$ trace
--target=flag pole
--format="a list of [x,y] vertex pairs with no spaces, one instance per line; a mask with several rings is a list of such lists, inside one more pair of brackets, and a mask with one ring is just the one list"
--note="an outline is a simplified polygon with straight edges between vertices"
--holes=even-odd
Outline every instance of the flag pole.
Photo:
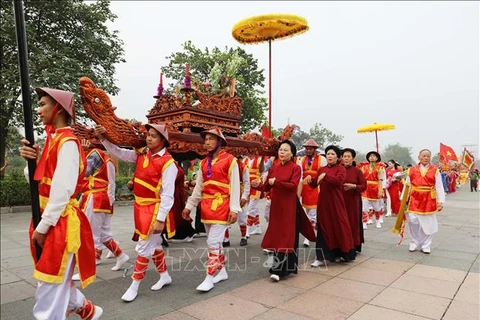
[[[34,136],[32,116],[32,109],[30,97],[30,88],[28,62],[28,55],[25,24],[23,5],[23,0],[14,0],[13,2],[15,15],[15,22],[18,52],[22,98],[24,117],[25,138],[30,142],[30,146],[33,146],[34,142]],[[36,167],[36,159],[29,159],[28,161],[29,179],[32,213],[33,228],[35,229],[41,220],[40,211],[38,189],[38,183],[33,178]],[[39,261],[41,254],[41,248],[35,243],[36,255],[36,260]]]

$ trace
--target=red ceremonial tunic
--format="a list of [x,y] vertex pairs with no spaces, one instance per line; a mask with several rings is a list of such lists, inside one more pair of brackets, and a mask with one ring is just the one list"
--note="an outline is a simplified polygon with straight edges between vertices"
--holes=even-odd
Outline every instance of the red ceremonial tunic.
[[393,181],[393,175],[396,173],[401,172],[401,170],[390,169],[386,171],[387,179],[387,180],[391,181],[389,188],[388,186],[388,191],[390,195],[391,201],[391,208],[393,213],[396,214],[399,212],[401,202],[400,199],[401,193],[403,189],[403,184],[399,181]]
[[343,186],[346,176],[346,169],[340,165],[329,165],[320,168],[316,176],[312,179],[311,186],[314,187],[317,185],[318,176],[326,172],[325,178],[320,183],[321,192],[319,193],[317,209],[317,221],[329,250],[339,249],[342,253],[349,253],[354,247],[351,228],[343,195]]
[[33,222],[31,222],[29,232],[31,244],[30,248],[35,267],[33,276],[38,280],[49,283],[62,283],[69,255],[74,252],[76,259],[76,264],[80,275],[82,289],[94,281],[96,277],[95,252],[93,236],[89,222],[86,216],[80,209],[76,197],[79,192],[85,171],[85,157],[77,137],[72,132],[70,128],[61,128],[56,130],[56,134],[51,141],[49,149],[43,151],[48,153],[44,176],[39,183],[40,214],[42,214],[49,201],[51,183],[56,169],[59,150],[65,141],[74,141],[78,146],[80,157],[80,166],[77,181],[77,187],[64,211],[55,225],[50,227],[45,240],[41,258],[37,260],[35,248],[31,240],[33,232]]
[[360,246],[364,242],[362,238],[362,234],[360,228],[362,228],[361,219],[362,210],[361,195],[366,189],[366,182],[363,174],[360,169],[354,166],[345,167],[346,171],[346,177],[344,183],[348,183],[357,185],[356,189],[350,190],[343,190],[343,195],[350,225],[352,233],[353,241],[355,246]]
[[429,165],[425,173],[421,173],[420,165],[416,165],[408,170],[408,174],[410,178],[411,187],[412,186],[408,205],[407,212],[423,215],[433,214],[433,213],[437,212],[437,206],[435,186],[435,177],[438,171],[437,167],[433,165]]
[[173,215],[173,220],[175,225],[175,229],[178,230],[186,225],[191,223],[191,221],[188,221],[182,218],[182,212],[185,206],[186,201],[187,197],[186,197],[184,184],[185,180],[185,173],[182,167],[174,163],[177,168],[177,174],[175,182],[174,198],[174,202],[171,211]]
[[457,184],[456,182],[457,176],[453,171],[450,175],[450,193],[452,193],[456,192],[456,188]]
[[321,155],[314,155],[312,162],[308,166],[308,157],[306,156],[301,159],[300,164],[303,170],[303,177],[302,200],[302,206],[307,209],[312,209],[317,207],[317,202],[318,198],[319,188],[312,188],[306,183],[305,179],[309,174],[313,178],[317,173],[321,166]]
[[[151,231],[156,220],[161,201],[160,196],[162,185],[162,175],[167,166],[174,165],[174,159],[166,150],[163,156],[156,154],[152,156],[149,150],[138,155],[136,163],[133,192],[135,197],[134,210],[135,231],[141,239],[147,239]],[[168,239],[174,235],[174,221],[171,209],[165,222]]]
[[208,157],[203,159],[200,164],[203,180],[201,214],[201,222],[209,224],[227,224],[228,216],[230,212],[230,194],[231,190],[230,181],[230,174],[237,160],[234,156],[224,150],[220,150],[218,157],[212,161],[211,168],[211,177],[207,177],[208,165]]
[[359,167],[363,174],[367,184],[367,188],[362,194],[362,198],[366,200],[371,200],[375,201],[380,199],[378,195],[380,179],[380,172],[384,168],[382,164],[378,163],[371,169],[369,163],[364,163]]
[[87,154],[87,158],[96,152],[100,156],[103,161],[101,166],[98,170],[88,177],[84,177],[84,181],[81,189],[82,193],[80,207],[84,212],[89,201],[93,196],[93,211],[96,212],[112,214],[113,212],[108,193],[108,185],[109,185],[107,164],[112,161],[106,154],[106,153],[99,149],[93,149]]
[[[250,181],[260,178],[262,173],[260,171],[260,166],[262,159],[261,157],[257,156],[251,161],[251,165],[248,165],[250,161],[248,157],[243,160],[243,164],[249,168]],[[261,192],[252,188],[251,187],[250,194],[250,199],[259,199],[261,194]],[[240,175],[241,177],[241,173],[244,171],[240,171]]]
[[[260,247],[278,252],[290,253],[295,251],[296,225],[296,214],[298,198],[297,197],[297,189],[301,176],[301,169],[295,162],[289,161],[282,165],[279,161],[271,167],[265,185],[264,183],[256,188],[263,191],[270,191],[271,198],[270,217],[268,227]],[[298,230],[312,241],[316,240],[310,223],[304,212],[301,218],[301,230]],[[274,185],[270,186],[267,181],[271,178],[276,178]]]
[[[243,164],[245,163],[241,161],[237,158],[237,164],[239,169],[240,187],[240,199],[241,201],[244,190],[244,186],[243,175],[245,171],[245,170],[249,170],[247,165]],[[244,199],[247,200],[249,199]]]

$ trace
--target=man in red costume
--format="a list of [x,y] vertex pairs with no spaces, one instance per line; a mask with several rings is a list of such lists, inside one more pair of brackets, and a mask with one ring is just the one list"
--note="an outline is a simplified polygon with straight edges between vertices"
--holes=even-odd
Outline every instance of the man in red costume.
[[442,211],[445,200],[445,194],[440,173],[437,167],[430,164],[431,156],[431,152],[427,149],[422,149],[419,154],[419,164],[408,169],[406,184],[411,184],[411,193],[410,191],[408,206],[406,210],[411,237],[411,241],[409,247],[410,252],[420,249],[424,254],[430,254],[433,236],[438,230],[438,225],[436,217],[436,212]]
[[[260,201],[261,192],[252,188],[250,190],[250,195],[247,210],[247,238],[251,235],[260,234],[262,233],[260,222],[259,199]],[[263,172],[264,167],[262,157],[253,155],[249,155],[243,162],[245,166],[249,168],[250,181],[260,178]]]
[[[83,289],[96,279],[94,242],[87,216],[80,210],[77,198],[86,168],[85,157],[79,141],[69,126],[70,122],[75,119],[74,102],[74,94],[66,91],[47,88],[35,88],[40,100],[37,113],[45,126],[47,138],[33,178],[39,182],[39,189],[41,220],[35,230],[30,225],[31,252],[35,265],[33,276],[38,280],[36,295],[36,302],[33,309],[33,318],[38,319],[61,320],[74,311],[83,319],[99,319],[103,312],[102,308],[94,305],[77,289],[71,279],[77,261],[81,283]],[[37,159],[39,151],[38,144],[31,148],[27,140],[22,140],[21,155],[24,159]],[[42,256],[38,258],[35,251],[35,243],[42,247]]]
[[[228,279],[228,275],[225,267],[225,256],[222,249],[222,241],[226,230],[229,224],[235,223],[237,219],[237,214],[241,211],[240,202],[240,182],[238,165],[235,157],[221,148],[228,143],[219,128],[214,128],[203,132],[202,130],[201,135],[205,142],[205,147],[208,152],[208,156],[201,161],[194,190],[188,199],[183,214],[183,219],[189,219],[191,210],[198,205],[202,201],[201,220],[205,225],[207,236],[208,255],[207,266],[207,274],[205,279],[196,289],[200,291],[208,291],[212,289],[215,283]],[[218,275],[214,276],[217,271]]]
[[[81,191],[82,195],[80,206],[87,216],[91,226],[93,234],[96,253],[96,262],[98,265],[101,261],[102,249],[103,245],[110,251],[117,260],[115,265],[110,269],[114,271],[120,270],[123,264],[129,260],[129,256],[123,252],[114,239],[110,229],[110,224],[113,213],[113,204],[115,200],[115,166],[109,156],[103,151],[97,148],[90,149],[91,144],[87,139],[82,139],[81,143],[83,148],[87,153],[87,168]],[[79,280],[79,275],[75,274],[72,280]]]
[[375,151],[371,151],[367,153],[366,158],[368,162],[359,164],[359,167],[363,174],[367,183],[367,189],[362,193],[363,211],[362,217],[363,223],[363,228],[367,230],[367,224],[373,224],[372,220],[373,214],[375,214],[376,224],[376,228],[381,228],[381,224],[383,223],[383,182],[385,179],[385,167],[383,163],[381,163],[381,158],[379,153]]
[[[305,210],[314,230],[316,230],[317,216],[317,204],[319,188],[313,188],[308,185],[312,177],[314,177],[320,168],[326,165],[326,161],[324,157],[316,153],[316,149],[320,146],[312,139],[310,139],[302,145],[305,149],[306,155],[300,159],[298,164],[301,166],[303,173],[303,184],[301,193],[302,201],[302,205]],[[305,238],[303,245],[308,247],[310,245],[309,240]]]
[[150,258],[152,259],[157,271],[160,275],[158,282],[152,286],[151,290],[156,291],[172,282],[165,261],[161,234],[165,227],[172,237],[174,235],[170,228],[174,228],[174,223],[171,211],[174,201],[175,182],[178,170],[171,155],[167,151],[168,143],[168,133],[165,126],[160,124],[146,124],[147,135],[146,139],[147,147],[137,151],[122,149],[105,139],[102,134],[106,132],[105,127],[97,125],[95,129],[95,133],[110,154],[118,159],[129,162],[136,162],[133,184],[133,190],[135,198],[134,211],[135,233],[139,239],[135,249],[138,254],[132,277],[132,283],[121,299],[127,302],[133,301],[137,296],[140,283],[144,278],[147,270]]
[[[239,172],[241,192],[240,207],[241,205],[242,209],[238,214],[238,223],[240,230],[241,235],[240,246],[245,246],[248,244],[247,239],[247,215],[244,209],[245,204],[247,203],[250,195],[250,181],[249,168],[241,161],[237,158],[237,164],[239,168]],[[225,232],[225,236],[222,244],[224,248],[225,247],[230,247],[230,242],[229,240],[230,232],[229,233],[230,225]]]

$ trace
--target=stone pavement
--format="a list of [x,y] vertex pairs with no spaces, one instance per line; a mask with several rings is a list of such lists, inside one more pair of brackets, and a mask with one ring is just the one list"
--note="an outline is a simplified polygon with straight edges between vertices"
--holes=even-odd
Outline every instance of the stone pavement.
[[[362,252],[355,261],[348,263],[328,264],[327,268],[313,269],[309,267],[314,257],[314,249],[300,250],[300,273],[274,284],[268,278],[268,258],[259,247],[262,235],[251,235],[248,247],[239,247],[238,226],[234,225],[231,230],[232,246],[227,251],[229,279],[218,284],[209,293],[199,293],[194,288],[205,278],[202,264],[206,259],[205,238],[199,237],[191,243],[170,243],[167,264],[174,282],[156,293],[149,288],[157,281],[157,275],[151,264],[136,300],[125,304],[120,298],[129,285],[132,270],[114,272],[110,271],[115,259],[105,260],[97,267],[97,280],[85,290],[86,297],[104,308],[104,319],[353,319],[479,319],[480,254],[479,229],[479,193],[470,193],[466,185],[456,193],[448,196],[444,211],[438,215],[439,229],[433,240],[432,252],[429,256],[420,252],[408,253],[408,229],[403,244],[397,247],[398,237],[390,232],[395,218],[386,218],[382,230],[371,226],[366,232],[366,243]],[[29,222],[29,213],[1,213],[1,319],[31,319],[31,312],[34,302],[35,282],[32,276],[32,263],[28,250],[27,230]],[[131,258],[129,265],[135,261],[134,244],[131,240],[133,219],[131,206],[116,207],[112,225],[113,235]]]

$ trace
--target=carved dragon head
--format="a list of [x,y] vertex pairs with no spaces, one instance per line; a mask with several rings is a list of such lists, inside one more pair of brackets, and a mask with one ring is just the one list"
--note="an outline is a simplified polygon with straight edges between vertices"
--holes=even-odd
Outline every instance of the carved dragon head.
[[93,81],[87,77],[82,77],[80,80],[80,95],[83,106],[85,110],[92,120],[105,127],[107,131],[105,135],[109,141],[118,145],[127,146],[132,146],[138,148],[145,145],[144,127],[139,123],[131,123],[123,119],[118,118],[114,112],[116,108],[112,106],[111,101],[107,94],[101,89],[97,87]]

